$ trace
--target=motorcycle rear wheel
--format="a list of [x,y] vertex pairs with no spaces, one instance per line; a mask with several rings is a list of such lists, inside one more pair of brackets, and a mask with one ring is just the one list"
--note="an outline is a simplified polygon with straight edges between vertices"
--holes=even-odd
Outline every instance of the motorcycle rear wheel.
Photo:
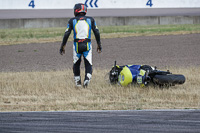
[[183,84],[185,81],[185,76],[184,75],[176,74],[168,74],[166,75],[155,75],[153,79],[153,82],[158,85],[168,85]]

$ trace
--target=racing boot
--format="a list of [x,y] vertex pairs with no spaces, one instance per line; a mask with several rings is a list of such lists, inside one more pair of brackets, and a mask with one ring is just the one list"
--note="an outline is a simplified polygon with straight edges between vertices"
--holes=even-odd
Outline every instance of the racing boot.
[[74,76],[74,79],[76,87],[81,87],[81,77],[79,76]]
[[83,86],[85,88],[88,86],[92,77],[93,76],[89,73],[87,73],[87,76],[86,74]]

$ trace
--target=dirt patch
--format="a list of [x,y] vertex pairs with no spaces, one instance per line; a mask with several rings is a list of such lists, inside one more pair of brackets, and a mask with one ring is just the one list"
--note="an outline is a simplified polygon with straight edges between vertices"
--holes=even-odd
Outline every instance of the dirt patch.
[[[128,37],[124,38],[102,39],[102,44],[103,50],[102,54],[98,55],[96,51],[96,43],[93,39],[93,64],[94,68],[111,68],[115,60],[117,60],[117,64],[123,65],[126,64],[146,64],[159,67],[160,68],[169,67],[181,67],[196,66],[200,66],[200,34],[189,34],[187,35],[178,35],[156,36]],[[72,42],[68,42],[66,49],[66,54],[62,56],[59,54],[60,42],[55,43],[35,44],[26,44],[6,46],[0,46],[0,72],[17,71],[40,71],[57,70],[61,70],[65,69],[72,68],[73,63],[72,56]],[[81,67],[84,67],[83,62]]]

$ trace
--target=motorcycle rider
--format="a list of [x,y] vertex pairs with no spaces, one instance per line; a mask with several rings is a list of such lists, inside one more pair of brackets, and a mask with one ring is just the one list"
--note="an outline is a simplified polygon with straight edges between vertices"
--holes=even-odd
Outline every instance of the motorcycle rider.
[[63,55],[65,52],[65,46],[72,30],[73,30],[74,34],[73,56],[73,60],[74,66],[73,64],[73,69],[75,84],[76,86],[81,87],[81,83],[80,70],[81,59],[82,55],[83,55],[85,67],[85,77],[83,85],[83,87],[87,87],[92,77],[92,53],[91,34],[91,30],[92,30],[95,36],[97,43],[97,52],[101,54],[102,50],[100,38],[100,34],[97,26],[95,20],[91,17],[85,16],[87,12],[87,6],[81,3],[77,3],[79,4],[75,4],[74,9],[74,13],[75,17],[70,19],[68,23],[67,28],[64,35],[60,50],[60,54]]

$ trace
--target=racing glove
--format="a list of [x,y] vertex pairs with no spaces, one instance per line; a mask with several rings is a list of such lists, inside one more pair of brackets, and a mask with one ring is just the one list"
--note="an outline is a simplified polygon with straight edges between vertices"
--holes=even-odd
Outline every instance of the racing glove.
[[98,44],[97,47],[97,52],[100,53],[102,52],[102,48],[101,44]]
[[61,45],[60,52],[61,55],[65,54],[65,46],[63,45]]

